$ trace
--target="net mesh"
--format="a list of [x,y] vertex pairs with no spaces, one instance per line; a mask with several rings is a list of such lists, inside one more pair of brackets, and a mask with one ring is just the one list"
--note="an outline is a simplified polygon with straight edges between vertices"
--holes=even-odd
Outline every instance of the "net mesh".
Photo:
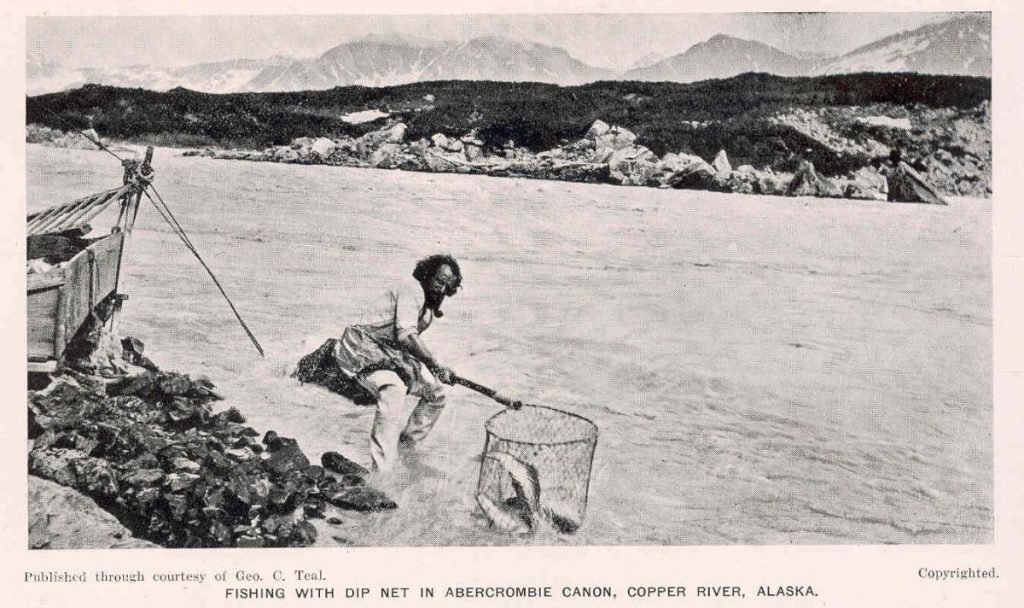
[[[520,410],[505,410],[491,417],[485,425],[486,431],[485,455],[490,452],[504,452],[535,468],[537,472],[540,488],[540,507],[582,523],[585,514],[593,458],[599,431],[594,423],[580,416],[545,406],[524,405]],[[505,503],[515,495],[510,475],[493,459],[484,457],[482,461],[477,491],[486,495],[498,504]]]

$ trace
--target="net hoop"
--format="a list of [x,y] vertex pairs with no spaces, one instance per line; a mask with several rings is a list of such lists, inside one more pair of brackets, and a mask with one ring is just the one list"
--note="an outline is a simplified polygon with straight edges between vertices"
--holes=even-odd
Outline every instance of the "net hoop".
[[[595,443],[599,434],[598,428],[594,422],[580,415],[553,407],[531,404],[524,404],[519,410],[505,409],[491,416],[485,423],[486,432],[501,440],[515,443],[535,445],[565,445],[577,443]],[[536,441],[525,440],[507,431],[502,423],[513,417],[528,413],[531,409],[548,413],[556,416],[567,417],[577,424],[582,436],[564,440],[552,440]]]

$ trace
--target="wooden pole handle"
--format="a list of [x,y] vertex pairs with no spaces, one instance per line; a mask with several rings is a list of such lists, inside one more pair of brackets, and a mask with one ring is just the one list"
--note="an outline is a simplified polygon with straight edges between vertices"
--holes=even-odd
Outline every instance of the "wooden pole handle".
[[484,395],[504,405],[513,409],[520,409],[522,406],[522,402],[508,398],[500,394],[496,391],[492,389],[454,374],[451,377],[453,383],[459,384],[474,391]]

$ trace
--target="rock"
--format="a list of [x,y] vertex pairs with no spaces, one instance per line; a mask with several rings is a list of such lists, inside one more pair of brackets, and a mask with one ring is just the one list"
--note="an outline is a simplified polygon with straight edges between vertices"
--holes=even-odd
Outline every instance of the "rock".
[[377,166],[371,158],[376,151],[383,146],[388,145],[398,145],[403,142],[407,131],[407,126],[403,123],[399,122],[376,131],[370,132],[365,134],[357,140],[358,153],[361,158],[371,159],[371,165]]
[[681,153],[667,153],[660,162],[660,168],[663,174],[668,175],[684,170],[687,167],[696,163],[704,163],[703,159],[697,156]]
[[321,458],[321,463],[325,469],[344,475],[354,475],[363,476],[369,474],[369,470],[335,451],[328,451],[323,454]]
[[712,166],[720,176],[727,176],[732,172],[732,168],[727,156],[725,150],[720,150],[713,161]]
[[122,483],[135,489],[150,487],[161,484],[164,478],[164,474],[162,470],[158,469],[142,469],[129,472],[121,478]]
[[399,144],[393,143],[383,143],[369,155],[369,161],[371,165],[378,168],[393,169],[400,167],[404,161],[402,148]]
[[552,149],[540,152],[536,156],[537,161],[551,160],[564,160],[567,156],[566,152],[561,147],[557,147]]
[[171,473],[166,476],[165,481],[166,487],[172,492],[178,492],[193,487],[199,480],[199,475],[191,473]]
[[424,138],[420,138],[422,139],[416,141],[409,145],[409,152],[417,156],[422,157],[426,152],[429,148],[431,144],[430,141]]
[[591,159],[593,163],[608,163],[616,151],[609,147],[598,147],[592,152]]
[[384,142],[389,143],[399,144],[403,142],[408,129],[407,124],[400,122],[384,129],[380,132]]
[[236,421],[245,418],[232,407],[211,416],[212,384],[207,380],[191,380],[186,375],[149,372],[119,377],[107,384],[79,372],[63,371],[42,391],[29,394],[29,406],[40,428],[29,455],[29,470],[77,489],[103,504],[116,505],[143,537],[171,547],[228,546],[244,535],[248,542],[270,546],[304,545],[316,534],[312,528],[279,530],[272,535],[259,527],[269,517],[297,511],[312,517],[323,517],[328,488],[338,492],[337,481],[320,466],[311,466],[294,439],[267,432],[265,458],[256,454],[264,449],[256,431]]
[[484,145],[484,141],[479,138],[478,131],[477,129],[473,129],[471,132],[459,138],[459,140],[465,145],[463,146],[471,145],[480,147]]
[[431,141],[435,147],[446,148],[449,144],[449,139],[445,135],[440,133],[436,133],[431,137]]
[[297,445],[292,445],[272,451],[269,458],[264,461],[264,466],[273,473],[279,476],[283,476],[293,472],[300,472],[310,465],[307,458]]
[[309,546],[315,543],[317,536],[316,528],[310,523],[304,520],[296,522],[293,528],[292,533],[289,538],[290,544],[297,546]]
[[171,460],[171,468],[180,473],[199,473],[202,468],[199,464],[179,457]]
[[28,545],[30,549],[94,549],[159,547],[151,543],[137,538],[112,515],[98,506],[93,500],[67,487],[30,475],[28,479]]
[[33,123],[26,126],[26,143],[49,143],[63,135],[61,131]]
[[636,139],[636,135],[627,129],[612,125],[606,133],[595,138],[595,144],[597,148],[601,148],[605,147],[617,150],[630,147],[634,145]]
[[766,171],[757,174],[755,185],[755,193],[763,195],[784,195],[793,176],[781,174],[776,174],[770,171]]
[[397,504],[381,491],[368,486],[351,486],[338,488],[327,497],[328,502],[339,508],[360,511],[376,511],[397,508]]
[[535,172],[534,177],[541,177],[547,179],[594,183],[619,183],[610,176],[609,164],[573,162],[569,163],[559,163]]
[[137,338],[129,336],[121,340],[122,349],[127,352],[131,352],[143,355],[145,347],[143,342]]
[[926,182],[924,178],[906,163],[901,161],[895,169],[891,171],[888,177],[888,201],[893,202],[915,202],[942,205],[948,204],[937,191]]
[[[730,192],[745,194],[755,194],[757,186],[757,177],[753,173],[736,171],[732,171],[725,177],[725,183],[726,189]],[[721,173],[718,178],[722,178]]]
[[358,474],[343,474],[340,480],[337,480],[337,483],[343,486],[365,485],[365,480],[363,476]]
[[40,477],[77,489],[95,498],[110,499],[116,497],[119,490],[116,473],[107,461],[99,458],[90,457],[78,450],[59,448],[50,448],[46,449],[34,449],[29,456],[29,472]]
[[687,165],[682,169],[672,173],[663,179],[663,183],[673,188],[679,189],[724,190],[725,186],[712,166],[701,160]]
[[233,406],[222,412],[223,418],[229,422],[239,424],[244,424],[247,420],[236,407]]
[[107,384],[106,393],[111,396],[134,396],[144,399],[158,399],[172,397],[207,397],[211,395],[208,390],[192,381],[188,376],[182,374],[147,371],[141,374],[125,376]]
[[330,517],[329,516],[326,520],[328,524],[335,525],[341,525],[344,523],[342,519],[338,517],[334,516]]
[[174,373],[158,374],[158,389],[166,396],[183,396],[190,395],[193,384],[191,380],[185,375]]
[[217,546],[221,546],[223,547],[230,546],[232,542],[232,533],[231,528],[226,525],[222,522],[214,518],[210,523],[207,532],[208,537],[214,540]]
[[264,442],[268,449],[268,450],[273,451],[297,446],[297,441],[293,438],[286,437],[278,435],[276,432],[268,431],[264,438]]
[[591,126],[586,133],[585,137],[596,142],[597,139],[607,134],[611,127],[602,120],[598,119]]
[[633,146],[616,150],[612,155],[608,162],[611,177],[624,185],[650,185],[654,183],[657,170],[657,157],[644,146]]
[[253,437],[244,435],[239,437],[231,444],[231,448],[241,449],[242,448],[247,448],[257,454],[263,452],[264,446],[257,440]]
[[[432,148],[424,155],[424,161],[430,170],[440,172],[465,173],[469,173],[471,168],[466,162],[463,155],[459,154],[457,155],[437,152],[436,149]],[[375,404],[376,398],[370,402]]]
[[298,161],[300,157],[297,151],[287,147],[279,147],[275,149],[274,158],[277,162],[293,163]]
[[483,156],[483,150],[481,146],[473,144],[464,144],[464,148],[463,150],[466,160],[470,162],[480,160]]
[[299,489],[296,484],[290,483],[272,485],[269,489],[266,499],[267,504],[276,512],[282,512],[292,510],[298,501],[299,495]]
[[303,506],[303,512],[306,518],[313,519],[325,519],[325,503],[321,500],[307,499],[307,501]]
[[259,157],[261,153],[247,150],[224,150],[216,153],[215,158],[226,160],[251,160]]
[[152,360],[138,352],[122,348],[122,359],[128,363],[154,372],[158,372],[159,368]]
[[849,178],[843,189],[844,196],[852,199],[875,200],[887,200],[887,179],[877,171],[869,167],[863,167],[849,175]]
[[256,548],[265,547],[266,541],[262,535],[250,535],[247,534],[239,536],[235,544],[237,548]]
[[237,461],[242,462],[247,462],[258,458],[254,451],[248,448],[232,448],[224,450],[224,454]]
[[808,161],[801,161],[798,169],[788,187],[786,193],[789,196],[842,197],[842,192],[828,180],[817,174],[812,163]]
[[324,479],[326,475],[325,469],[321,466],[315,465],[309,465],[302,472],[304,478],[314,483],[318,483]]
[[27,430],[29,439],[36,439],[44,432],[49,424],[48,418],[44,416],[39,416],[30,403],[27,409],[28,419],[28,426]]
[[464,147],[463,141],[456,139],[450,139],[444,149],[450,152],[462,152]]
[[314,154],[322,160],[328,159],[334,152],[337,148],[337,146],[333,140],[325,137],[320,137],[313,141],[309,147],[312,154]]

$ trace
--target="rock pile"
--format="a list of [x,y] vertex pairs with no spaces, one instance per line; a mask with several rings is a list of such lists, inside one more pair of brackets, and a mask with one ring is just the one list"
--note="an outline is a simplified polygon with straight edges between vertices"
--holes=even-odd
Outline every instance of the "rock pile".
[[159,546],[136,537],[112,515],[98,506],[93,500],[70,488],[33,476],[28,477],[28,544],[30,549],[47,549],[154,548]]
[[725,150],[721,150],[710,163],[694,155],[683,153],[666,153],[662,159],[637,141],[637,135],[626,128],[596,120],[580,140],[535,154],[508,141],[496,146],[488,145],[475,131],[456,138],[438,133],[427,139],[406,142],[407,124],[396,122],[357,138],[299,138],[287,146],[279,146],[260,151],[205,149],[184,152],[186,156],[208,156],[221,159],[306,164],[320,164],[517,177],[752,194],[843,197],[886,200],[885,178],[873,168],[865,167],[845,177],[827,178],[801,168],[800,176],[744,165],[734,169]]
[[328,504],[343,509],[367,510],[394,509],[396,504],[379,491],[365,484],[365,470],[352,463],[342,466],[339,454],[326,455],[324,464],[341,472],[336,477],[323,466],[312,464],[294,440],[269,431],[261,438],[235,407],[214,414],[211,403],[219,399],[209,381],[175,373],[147,371],[104,382],[93,376],[69,370],[43,389],[29,392],[30,473],[80,491],[113,514],[138,537],[167,547],[219,547],[303,546],[313,544],[318,534],[310,519],[323,518]]
[[59,130],[46,127],[41,125],[29,124],[26,128],[26,143],[37,143],[54,147],[91,150],[96,150],[100,148],[92,141],[102,141],[95,130],[89,129],[81,133],[73,132],[65,133]]

